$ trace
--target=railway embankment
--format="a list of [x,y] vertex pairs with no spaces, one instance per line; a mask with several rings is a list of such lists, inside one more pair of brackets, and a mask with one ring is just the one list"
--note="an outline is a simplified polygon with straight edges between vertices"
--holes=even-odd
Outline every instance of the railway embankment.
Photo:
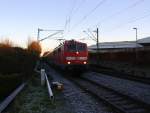
[[111,61],[104,61],[102,60],[98,62],[99,63],[93,61],[92,63],[91,61],[91,66],[103,67],[107,68],[112,69],[121,73],[129,74],[129,75],[137,77],[141,77],[150,79],[150,72],[149,68],[150,68],[149,66],[145,66],[128,63],[123,62]]
[[123,94],[130,96],[132,98],[134,98],[149,105],[150,105],[150,93],[149,95],[150,89],[150,85],[144,84],[145,83],[141,83],[134,81],[128,80],[115,77],[109,76],[104,74],[92,72],[91,73],[87,73],[82,76],[96,82],[97,83],[104,85],[106,87],[108,87],[117,91]]

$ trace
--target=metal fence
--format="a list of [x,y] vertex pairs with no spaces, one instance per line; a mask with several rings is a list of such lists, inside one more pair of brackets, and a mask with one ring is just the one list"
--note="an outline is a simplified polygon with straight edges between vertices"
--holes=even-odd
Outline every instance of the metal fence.
[[6,109],[7,107],[17,95],[18,93],[22,91],[22,90],[26,84],[27,83],[23,83],[18,87],[7,97],[6,98],[1,104],[0,102],[0,113]]

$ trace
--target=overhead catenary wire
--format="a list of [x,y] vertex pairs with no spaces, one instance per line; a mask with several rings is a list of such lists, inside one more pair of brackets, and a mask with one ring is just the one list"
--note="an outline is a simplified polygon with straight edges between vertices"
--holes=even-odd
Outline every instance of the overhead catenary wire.
[[138,5],[139,5],[145,1],[146,0],[137,0],[137,1],[122,9],[116,12],[115,12],[112,14],[108,16],[103,18],[103,19],[99,21],[94,25],[93,26],[93,27],[98,26],[102,23],[108,21],[109,20],[113,20],[111,19],[120,15],[125,12],[126,12],[131,9],[137,6]]
[[83,32],[85,33],[89,36],[88,37],[94,41],[96,41],[96,39],[90,35],[87,31],[86,31]]
[[48,36],[44,38],[39,40],[40,41],[42,41],[51,37],[64,31],[62,30],[56,30],[58,31],[54,33],[49,35]]
[[95,40],[97,40],[95,36],[93,34],[89,28],[88,31],[92,36]]
[[71,9],[71,10],[66,18],[65,24],[64,27],[64,31],[68,34],[70,31],[71,22],[74,16],[84,4],[85,4],[86,0],[80,0],[82,1],[78,3],[79,5],[78,4],[76,8],[77,1],[76,3],[75,0],[74,0],[73,5]]
[[69,12],[67,16],[66,17],[65,26],[64,30],[68,29],[69,32],[69,30],[71,19],[72,14],[73,16],[73,12],[75,8],[76,2],[76,0],[73,0],[70,11]]
[[125,12],[126,12],[131,9],[135,7],[145,1],[146,0],[139,0],[137,1],[122,9],[116,12],[115,12],[112,14],[103,18],[103,19],[99,21],[94,25],[92,27],[90,26],[88,27],[92,28],[96,26],[98,26],[102,23],[107,22],[109,20],[113,20],[111,19],[120,15]]
[[83,6],[85,4],[86,0],[81,0],[81,1],[77,8],[76,8],[71,16],[72,19],[74,15],[78,12],[82,5]]
[[78,26],[85,20],[89,17],[87,16],[89,16],[98,8],[104,4],[107,0],[101,0],[96,6],[85,15],[83,17],[79,22],[74,25],[71,29],[74,29]]
[[[140,17],[135,17],[131,19],[133,20],[130,20],[124,23],[118,25],[111,30],[110,30],[106,32],[111,32],[120,28],[128,24],[133,23],[140,20],[144,19],[148,17],[150,17],[150,13],[149,13],[147,14],[146,14]],[[150,11],[149,10],[149,12],[150,12]]]

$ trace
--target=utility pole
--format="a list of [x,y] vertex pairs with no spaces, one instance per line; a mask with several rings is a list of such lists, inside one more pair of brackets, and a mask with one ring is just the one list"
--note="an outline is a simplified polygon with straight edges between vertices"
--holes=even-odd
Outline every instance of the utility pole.
[[137,27],[133,28],[136,32],[136,45],[135,54],[136,60],[135,58],[137,64],[138,60],[137,62],[138,58],[138,49],[137,45],[138,47],[137,36],[137,28],[135,28]]
[[97,37],[96,43],[97,41],[97,63],[99,66],[99,53],[98,55],[99,51],[99,29],[97,27],[96,31]]
[[40,38],[39,34],[40,36],[40,29],[38,28],[37,40],[38,42],[39,40],[39,36]]
[[96,31],[97,35],[97,54],[99,51],[99,31],[98,27]]

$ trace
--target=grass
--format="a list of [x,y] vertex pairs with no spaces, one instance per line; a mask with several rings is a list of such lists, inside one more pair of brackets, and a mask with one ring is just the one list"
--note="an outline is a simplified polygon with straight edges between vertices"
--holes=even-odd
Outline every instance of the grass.
[[48,95],[47,88],[40,85],[40,77],[38,74],[35,78],[35,75],[30,82],[29,82],[27,87],[25,89],[16,99],[13,104],[12,108],[11,108],[9,113],[73,113],[67,106],[66,101],[61,93],[61,92],[54,90],[55,99],[53,103],[50,100],[50,99]]
[[15,74],[7,75],[3,76],[5,75],[0,75],[0,85],[1,83],[0,88],[0,101],[2,101],[7,95],[8,97],[8,93],[9,95],[16,87],[17,86],[22,82],[21,79],[22,79],[22,75],[17,73]]

